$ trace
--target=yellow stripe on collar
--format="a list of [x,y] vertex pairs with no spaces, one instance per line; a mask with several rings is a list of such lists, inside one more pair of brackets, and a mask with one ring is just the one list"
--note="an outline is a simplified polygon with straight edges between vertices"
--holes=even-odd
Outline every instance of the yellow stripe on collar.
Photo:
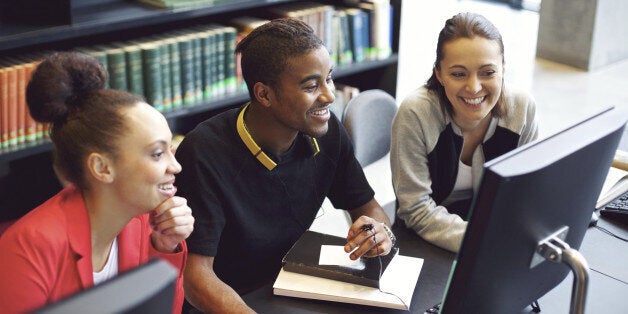
[[[255,141],[250,134],[244,122],[244,112],[248,109],[249,103],[242,109],[238,116],[236,124],[237,131],[240,138],[241,138],[245,145],[257,160],[265,167],[269,170],[273,170],[277,165],[261,148]],[[313,156],[317,155],[320,151],[318,143],[316,139],[308,136],[310,140],[312,146],[313,152]]]
[[269,170],[273,170],[277,164],[267,155],[263,151],[259,145],[257,144],[248,131],[244,122],[244,113],[248,108],[249,104],[247,104],[241,111],[238,116],[236,125],[238,134],[246,146],[249,150],[257,159],[261,163]]

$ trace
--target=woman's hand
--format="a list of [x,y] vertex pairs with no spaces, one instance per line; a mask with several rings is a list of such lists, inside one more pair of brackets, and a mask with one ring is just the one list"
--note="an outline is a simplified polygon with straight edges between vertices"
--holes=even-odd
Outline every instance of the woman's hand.
[[179,248],[179,243],[183,241],[190,235],[193,230],[194,220],[191,209],[188,207],[186,198],[175,196],[164,201],[150,213],[150,224],[153,230],[151,237],[152,243],[155,249],[164,253],[175,253]]

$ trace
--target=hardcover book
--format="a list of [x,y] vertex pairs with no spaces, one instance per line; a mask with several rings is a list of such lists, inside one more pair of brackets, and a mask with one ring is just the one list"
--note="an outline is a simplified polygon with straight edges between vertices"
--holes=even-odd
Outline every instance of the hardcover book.
[[364,267],[332,265],[319,265],[321,245],[334,245],[343,246],[347,243],[344,238],[307,230],[293,246],[284,257],[282,262],[284,271],[297,273],[341,281],[369,287],[379,288],[379,282],[382,275],[393,258],[398,252],[398,248],[395,247],[388,255],[374,258],[361,258]]

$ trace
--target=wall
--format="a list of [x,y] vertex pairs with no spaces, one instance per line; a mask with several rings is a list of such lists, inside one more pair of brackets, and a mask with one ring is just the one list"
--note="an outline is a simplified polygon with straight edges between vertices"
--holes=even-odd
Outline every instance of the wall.
[[624,19],[628,11],[628,1],[622,0],[543,0],[541,5],[537,46],[537,57],[573,66],[586,70],[594,70],[603,66],[628,58],[628,20]]

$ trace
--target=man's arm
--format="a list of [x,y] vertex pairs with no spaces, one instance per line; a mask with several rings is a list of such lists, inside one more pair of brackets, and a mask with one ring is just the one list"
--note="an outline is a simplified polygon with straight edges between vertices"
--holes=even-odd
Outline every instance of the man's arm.
[[355,249],[349,258],[354,260],[362,256],[369,257],[373,257],[381,255],[386,255],[391,251],[393,244],[391,239],[384,225],[389,228],[391,227],[391,222],[383,209],[375,199],[371,199],[368,203],[349,211],[353,222],[349,230],[345,247],[347,253]]
[[248,307],[239,295],[229,286],[219,279],[213,270],[214,257],[200,255],[189,253],[185,270],[184,281],[185,295],[188,302],[198,309],[206,313],[255,313],[252,309]]

